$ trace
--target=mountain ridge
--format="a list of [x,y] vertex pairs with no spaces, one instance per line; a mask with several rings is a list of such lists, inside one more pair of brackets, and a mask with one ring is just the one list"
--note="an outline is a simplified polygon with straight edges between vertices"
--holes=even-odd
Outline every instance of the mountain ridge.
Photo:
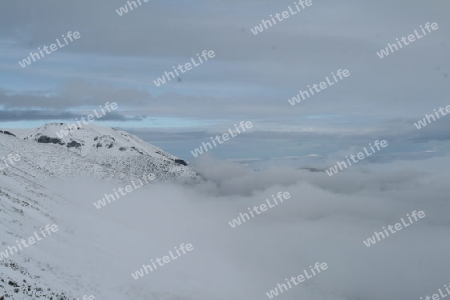
[[[7,136],[30,142],[29,144],[17,142],[18,148],[27,153],[35,159],[40,162],[40,166],[45,169],[45,166],[50,165],[49,171],[54,171],[57,176],[70,174],[84,176],[86,172],[78,172],[69,166],[78,166],[81,160],[95,165],[94,172],[87,173],[102,173],[100,177],[136,178],[151,173],[155,174],[158,180],[178,179],[187,180],[197,178],[197,174],[188,166],[188,162],[146,142],[129,133],[111,128],[92,125],[87,125],[74,130],[68,130],[67,135],[62,136],[58,134],[68,125],[62,123],[51,123],[37,128],[25,129],[10,129],[4,130],[3,139]],[[48,160],[44,163],[37,155],[33,155],[33,151],[50,153],[55,158],[54,162]],[[68,168],[63,172],[57,172],[58,167],[55,162]],[[27,146],[33,148],[27,152]],[[52,147],[46,148],[46,144]],[[97,169],[104,169],[103,171]]]

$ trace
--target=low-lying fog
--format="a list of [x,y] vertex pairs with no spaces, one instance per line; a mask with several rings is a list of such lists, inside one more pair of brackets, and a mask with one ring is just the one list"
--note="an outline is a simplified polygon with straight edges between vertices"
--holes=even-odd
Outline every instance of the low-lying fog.
[[[415,161],[401,161],[350,168],[330,177],[326,173],[278,167],[270,167],[258,173],[233,164],[208,158],[200,159],[193,167],[208,179],[204,182],[192,185],[169,183],[153,183],[133,191],[100,209],[95,208],[93,203],[124,184],[97,182],[88,179],[54,183],[53,187],[70,202],[52,207],[62,232],[73,231],[66,238],[71,248],[56,249],[70,272],[93,286],[93,291],[80,291],[80,295],[96,295],[100,300],[107,296],[116,299],[266,299],[266,293],[292,276],[296,277],[316,262],[327,262],[329,269],[275,297],[281,299],[320,299],[377,300],[382,299],[411,300],[433,294],[450,282],[448,255],[450,251],[450,229],[448,183],[450,157],[442,157]],[[280,191],[290,193],[291,198],[233,229],[228,222],[255,205],[259,205]],[[384,226],[393,225],[415,210],[425,212],[426,217],[367,248],[363,242]],[[157,257],[162,257],[183,243],[192,243],[194,250],[136,280],[130,275]]]

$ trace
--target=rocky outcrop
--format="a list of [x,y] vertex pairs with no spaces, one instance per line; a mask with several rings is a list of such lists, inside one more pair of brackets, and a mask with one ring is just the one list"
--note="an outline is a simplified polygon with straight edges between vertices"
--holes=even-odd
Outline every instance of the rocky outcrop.
[[7,134],[5,135],[10,135],[15,137],[17,136],[12,133],[8,131],[4,131],[0,130],[0,133]]
[[50,137],[43,135],[36,140],[39,143],[50,143],[54,144],[65,145],[65,144],[61,139],[53,137]]

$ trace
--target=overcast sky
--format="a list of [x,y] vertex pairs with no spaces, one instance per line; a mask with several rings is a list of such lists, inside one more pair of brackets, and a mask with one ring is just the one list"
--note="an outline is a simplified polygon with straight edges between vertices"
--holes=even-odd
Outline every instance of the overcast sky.
[[[238,121],[252,121],[254,133],[243,135],[216,151],[217,156],[240,158],[254,158],[315,154],[326,155],[354,147],[361,148],[374,139],[386,139],[398,143],[385,152],[435,153],[448,152],[449,120],[444,118],[418,131],[413,124],[435,109],[449,105],[450,63],[449,56],[450,38],[449,2],[444,0],[430,1],[360,1],[354,0],[332,1],[313,1],[313,5],[255,36],[250,30],[272,15],[288,10],[293,1],[244,0],[149,1],[120,17],[115,11],[126,4],[124,0],[70,1],[42,0],[38,2],[18,0],[0,2],[0,126],[5,128],[20,127],[35,127],[50,122],[70,122],[108,102],[118,102],[119,110],[96,121],[96,125],[119,127],[128,130],[182,157],[193,159],[188,152],[215,133],[224,133]],[[287,101],[309,85],[319,83],[339,69],[349,69],[351,76],[293,107]],[[397,38],[412,34],[427,22],[438,22],[439,29],[382,59],[375,54]],[[152,82],[177,65],[186,63],[204,50],[214,50],[215,57],[160,87]],[[49,46],[69,31],[79,31],[81,38],[23,68],[18,63],[40,47]]]

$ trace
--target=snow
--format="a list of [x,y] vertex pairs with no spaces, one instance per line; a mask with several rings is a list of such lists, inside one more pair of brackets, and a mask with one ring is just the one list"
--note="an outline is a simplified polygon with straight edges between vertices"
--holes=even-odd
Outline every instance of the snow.
[[[17,137],[0,133],[0,158],[17,153],[21,156],[20,160],[0,171],[0,214],[1,240],[0,251],[6,250],[8,246],[17,246],[16,240],[27,239],[45,225],[57,224],[60,230],[0,262],[0,291],[4,291],[6,299],[81,299],[85,295],[94,295],[98,299],[149,299],[144,292],[132,287],[134,283],[128,282],[125,288],[121,282],[114,282],[113,286],[93,275],[100,267],[105,276],[118,273],[131,280],[129,274],[135,266],[125,269],[116,266],[113,262],[117,260],[117,244],[126,242],[115,238],[119,236],[131,241],[145,238],[145,234],[125,227],[98,213],[94,206],[83,199],[77,199],[77,193],[72,190],[87,187],[94,182],[107,182],[108,187],[91,186],[92,191],[110,192],[111,186],[116,187],[149,173],[155,174],[157,181],[168,180],[180,180],[184,181],[197,180],[197,174],[188,166],[175,162],[178,158],[131,135],[122,131],[90,125],[74,131],[62,139],[62,144],[38,143],[39,137],[56,138],[56,133],[66,125],[50,124],[34,129],[7,129]],[[66,147],[73,141],[80,143],[81,147]],[[103,228],[104,236],[93,233],[93,225],[97,232]],[[85,181],[82,185],[71,184],[84,177]],[[142,197],[145,190],[132,192]],[[128,196],[122,201],[130,201],[134,196]],[[118,201],[110,206],[119,205]],[[97,148],[99,142],[103,146]]]

